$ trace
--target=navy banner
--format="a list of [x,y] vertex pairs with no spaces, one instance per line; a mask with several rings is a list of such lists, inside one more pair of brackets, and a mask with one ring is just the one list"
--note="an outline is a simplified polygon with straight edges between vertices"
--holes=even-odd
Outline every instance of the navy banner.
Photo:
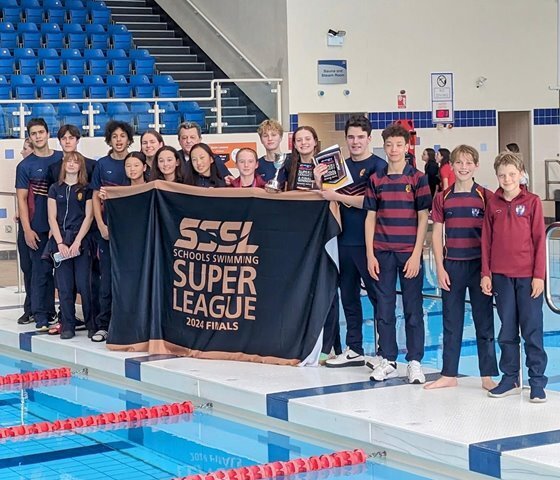
[[159,181],[139,187],[117,187],[110,189],[106,205],[110,235],[113,281],[113,308],[107,347],[114,350],[147,351],[154,353],[173,353],[204,358],[219,358],[289,364],[297,364],[311,353],[317,341],[336,291],[337,269],[324,246],[340,232],[336,212],[332,212],[329,204],[313,193],[289,192],[273,196],[260,189],[203,189]]

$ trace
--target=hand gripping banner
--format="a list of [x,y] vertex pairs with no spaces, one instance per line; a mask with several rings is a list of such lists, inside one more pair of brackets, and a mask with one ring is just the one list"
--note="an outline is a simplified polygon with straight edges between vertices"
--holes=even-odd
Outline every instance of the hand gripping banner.
[[338,211],[314,192],[288,192],[277,195],[269,194],[260,189],[199,188],[158,181],[138,187],[117,187],[109,189],[106,205],[110,235],[113,294],[112,316],[109,333],[108,349],[168,353],[204,358],[242,360],[296,365],[310,354],[319,337],[337,288],[337,269],[324,246],[339,233]]

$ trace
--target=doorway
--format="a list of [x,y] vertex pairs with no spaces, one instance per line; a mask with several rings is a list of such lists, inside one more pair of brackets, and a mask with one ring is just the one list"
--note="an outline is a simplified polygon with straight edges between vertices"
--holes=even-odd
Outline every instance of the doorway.
[[506,145],[513,143],[517,143],[519,147],[530,181],[533,177],[531,151],[532,153],[531,136],[531,111],[509,111],[507,112],[498,112],[498,143],[500,152],[505,150]]

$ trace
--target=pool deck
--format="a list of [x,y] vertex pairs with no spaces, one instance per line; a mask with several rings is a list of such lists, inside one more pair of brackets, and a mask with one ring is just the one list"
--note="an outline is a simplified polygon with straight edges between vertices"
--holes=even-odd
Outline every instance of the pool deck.
[[[457,388],[427,391],[420,385],[408,385],[405,381],[405,366],[399,365],[400,377],[381,383],[369,382],[369,368],[360,367],[336,369],[307,367],[301,368],[229,361],[203,360],[180,357],[107,351],[105,345],[91,342],[85,332],[79,332],[74,339],[63,341],[57,336],[36,333],[33,325],[18,326],[16,320],[21,314],[20,299],[14,288],[0,288],[0,343],[3,347],[35,353],[62,365],[78,365],[143,382],[153,388],[161,387],[265,416],[345,437],[416,457],[424,461],[439,462],[465,472],[476,472],[503,479],[560,478],[560,392],[548,391],[548,403],[530,404],[527,389],[520,395],[499,399],[489,398],[481,388],[479,378],[461,377]],[[428,378],[436,378],[438,373],[428,372]]]

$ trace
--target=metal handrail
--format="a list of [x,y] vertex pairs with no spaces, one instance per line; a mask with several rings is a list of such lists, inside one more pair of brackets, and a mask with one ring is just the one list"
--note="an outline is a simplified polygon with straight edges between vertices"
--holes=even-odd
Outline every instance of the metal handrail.
[[25,109],[25,105],[42,104],[87,103],[89,108],[82,110],[82,114],[87,115],[88,121],[82,128],[88,132],[88,137],[94,137],[96,129],[101,128],[94,123],[94,115],[101,113],[93,108],[93,103],[135,103],[142,102],[153,103],[154,107],[147,112],[154,114],[154,123],[149,127],[157,129],[165,125],[160,122],[160,114],[165,113],[165,109],[159,107],[160,102],[215,101],[216,105],[216,123],[217,133],[222,133],[222,92],[221,85],[225,83],[258,83],[277,84],[271,91],[277,95],[277,118],[281,120],[281,92],[280,85],[283,79],[277,78],[245,78],[243,79],[215,79],[210,81],[210,95],[198,97],[163,97],[141,98],[107,98],[93,99],[89,98],[75,99],[40,99],[20,100],[16,99],[8,100],[0,100],[0,105],[20,105],[18,110],[11,113],[19,119],[18,126],[14,127],[14,131],[18,131],[21,139],[25,139],[25,117],[32,112]]
[[546,231],[546,267],[545,296],[546,302],[549,308],[556,314],[560,314],[560,306],[556,305],[552,298],[551,285],[551,263],[553,259],[551,257],[550,246],[550,242],[554,234],[556,234],[557,238],[552,239],[560,241],[560,222],[556,222],[549,225]]
[[[23,293],[22,282],[22,275],[20,263],[20,258],[18,253],[16,251],[17,275],[17,289],[16,293]],[[15,192],[6,192],[0,191],[0,196],[6,196],[14,198],[14,211],[17,216],[18,209],[17,200],[17,196]],[[15,222],[16,249],[17,251],[17,240],[19,232],[19,222]]]
[[550,185],[560,185],[560,180],[550,180],[550,165],[555,163],[560,165],[560,160],[554,159],[545,160],[545,200],[554,200],[554,198],[550,198]]
[[219,37],[223,39],[225,43],[227,43],[243,61],[247,63],[252,69],[264,79],[267,77],[245,54],[207,17],[191,0],[184,0],[194,10],[195,14],[205,21],[214,31],[217,35]]
[[225,83],[260,83],[264,82],[269,83],[275,83],[276,87],[270,91],[276,94],[276,117],[280,122],[282,118],[282,105],[281,90],[280,86],[283,80],[279,78],[264,78],[262,79],[213,79],[211,82],[211,91],[216,93],[216,125],[217,133],[221,135],[223,126],[222,117],[222,92],[221,85]]

